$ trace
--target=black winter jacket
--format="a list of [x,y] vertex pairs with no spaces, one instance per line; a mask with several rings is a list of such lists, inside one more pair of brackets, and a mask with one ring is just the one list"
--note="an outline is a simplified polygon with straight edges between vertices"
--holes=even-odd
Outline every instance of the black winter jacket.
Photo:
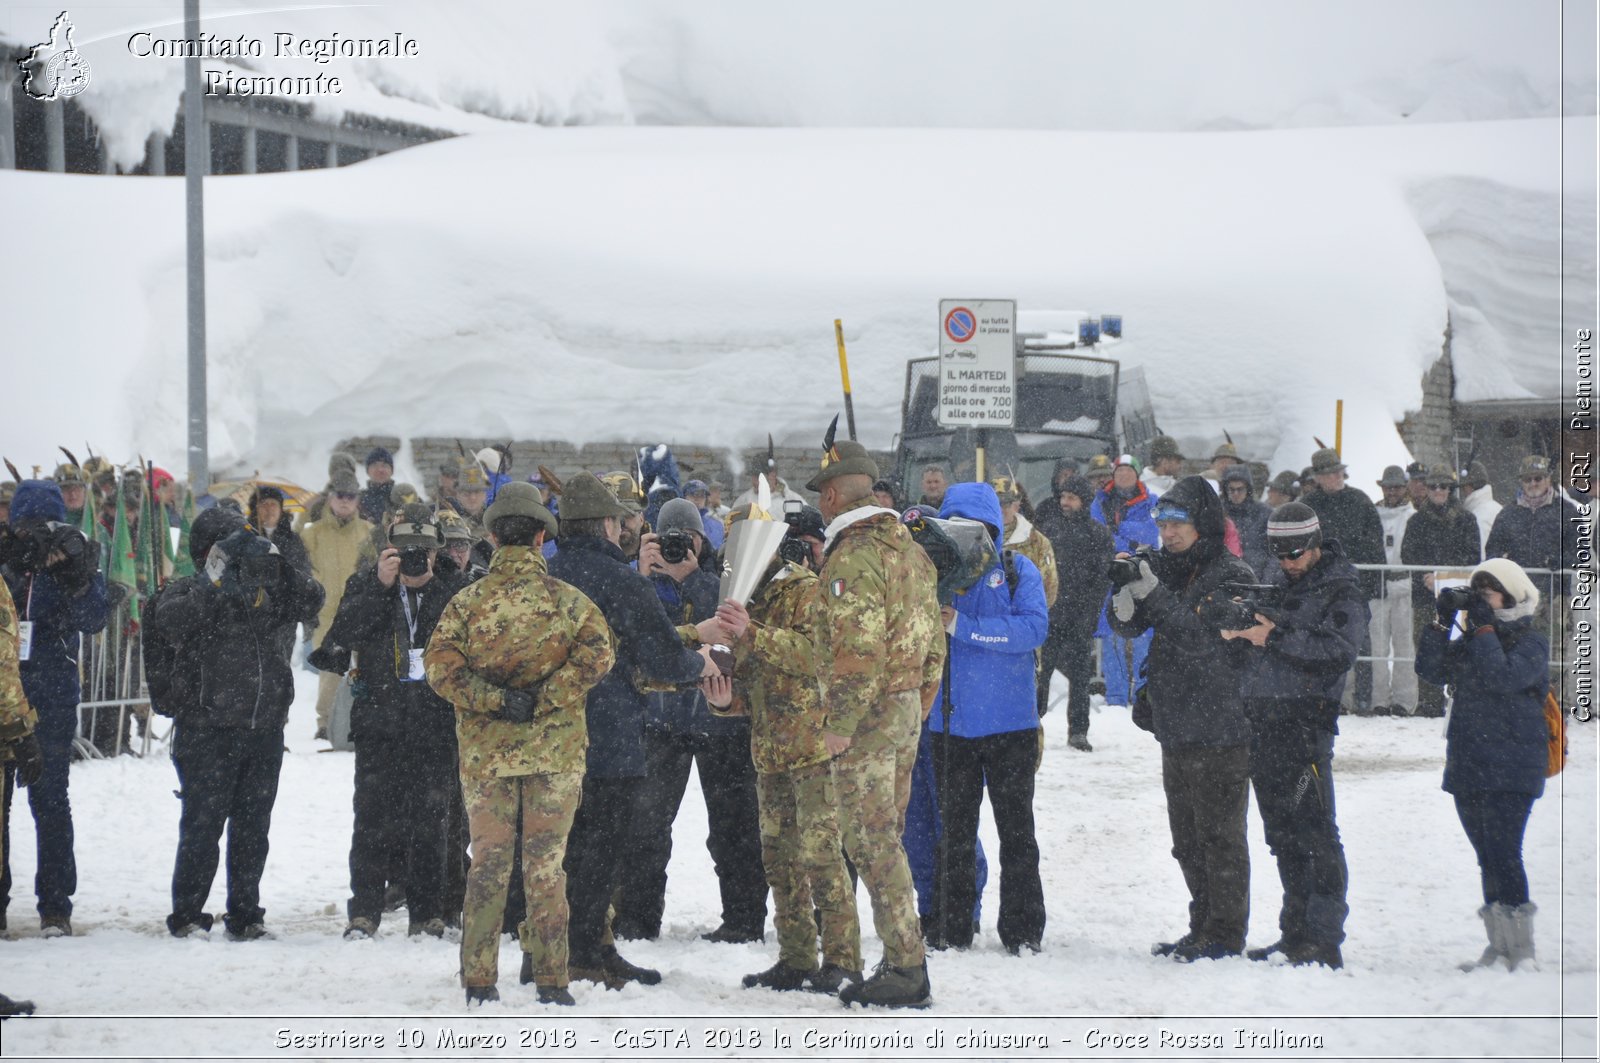
[[1223,504],[1225,513],[1233,522],[1238,533],[1243,558],[1256,574],[1259,581],[1268,583],[1272,574],[1278,567],[1269,553],[1267,538],[1267,526],[1272,510],[1269,505],[1249,498],[1243,504],[1235,505],[1224,499]]
[[[1576,568],[1578,539],[1573,522],[1579,515],[1578,506],[1558,496],[1549,503],[1536,509],[1528,508],[1520,495],[1517,501],[1503,507],[1496,517],[1485,546],[1485,558],[1508,557],[1524,568]],[[1535,576],[1534,580],[1544,597],[1549,598],[1550,583],[1548,578]],[[1563,529],[1570,529],[1563,540]]]
[[1252,647],[1242,690],[1252,723],[1258,726],[1280,721],[1311,723],[1337,733],[1336,719],[1347,672],[1353,666],[1367,629],[1369,608],[1357,574],[1336,541],[1324,540],[1322,559],[1301,578],[1292,582],[1277,565],[1268,582],[1283,589],[1275,626],[1263,648]]
[[105,629],[109,614],[108,589],[104,575],[96,573],[83,588],[76,590],[62,583],[50,570],[35,573],[5,566],[2,573],[14,602],[18,619],[34,623],[30,659],[18,665],[28,702],[39,712],[74,709],[80,700],[79,634],[93,634]]
[[[1480,561],[1480,539],[1476,518],[1453,498],[1447,507],[1438,507],[1428,501],[1408,519],[1401,549],[1401,559],[1403,564],[1471,568]],[[1412,573],[1412,600],[1414,609],[1432,609],[1435,595],[1423,581],[1426,573]]]
[[1255,575],[1243,561],[1226,552],[1220,537],[1202,539],[1182,555],[1161,551],[1151,556],[1151,567],[1161,584],[1137,605],[1131,621],[1123,622],[1108,608],[1108,617],[1115,632],[1131,639],[1152,628],[1155,632],[1145,661],[1146,692],[1152,709],[1155,736],[1163,746],[1223,748],[1248,744],[1252,732],[1241,703],[1241,682],[1250,645],[1246,641],[1221,639],[1218,628],[1195,611],[1204,598],[1227,583],[1254,583]]
[[[678,735],[713,735],[750,733],[749,716],[728,717],[712,715],[702,692],[696,686],[687,689],[655,690],[648,694],[646,725],[649,730]],[[670,620],[678,626],[695,624],[713,616],[719,604],[720,578],[705,568],[698,568],[680,584],[665,574],[653,574],[649,579]]]
[[577,588],[599,607],[614,635],[617,665],[587,694],[588,772],[599,778],[632,778],[644,775],[643,729],[647,699],[641,688],[652,686],[686,686],[697,681],[702,671],[702,658],[683,644],[648,579],[625,564],[621,549],[606,540],[595,536],[564,536],[549,563],[549,574]]
[[341,646],[359,655],[351,716],[351,739],[358,742],[367,735],[409,735],[422,741],[453,746],[455,713],[450,703],[436,694],[426,680],[409,681],[409,648],[425,649],[446,603],[470,581],[458,572],[438,573],[423,586],[413,615],[416,631],[413,639],[399,581],[386,588],[379,580],[374,567],[353,574],[347,581],[340,604],[323,644]]
[[[1386,560],[1384,529],[1375,504],[1365,492],[1349,486],[1333,493],[1318,491],[1305,500],[1319,518],[1324,539],[1337,539],[1343,546],[1346,557],[1353,564],[1384,564]],[[1379,597],[1383,575],[1376,571],[1359,573],[1362,590],[1368,599]]]
[[1059,591],[1050,611],[1050,629],[1053,637],[1090,637],[1097,625],[1109,585],[1108,568],[1115,551],[1110,531],[1091,517],[1086,509],[1073,516],[1066,515],[1054,502],[1041,506],[1035,526],[1049,541],[1054,551],[1058,571]]
[[294,693],[289,655],[281,649],[285,631],[292,637],[295,624],[314,622],[324,600],[323,588],[309,575],[286,563],[281,591],[256,605],[220,589],[203,572],[169,583],[155,600],[154,615],[146,621],[156,629],[145,633],[166,643],[174,653],[169,689],[163,699],[163,709],[185,724],[254,729],[283,728]]

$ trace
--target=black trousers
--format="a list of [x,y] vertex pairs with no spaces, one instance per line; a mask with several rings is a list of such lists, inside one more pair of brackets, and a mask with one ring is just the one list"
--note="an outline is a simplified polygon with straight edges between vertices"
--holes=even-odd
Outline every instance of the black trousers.
[[600,965],[600,949],[607,926],[608,914],[618,879],[620,861],[631,856],[626,852],[640,778],[600,779],[586,773],[580,803],[569,835],[565,863],[569,909],[569,965],[594,968]]
[[1325,728],[1295,724],[1257,724],[1251,745],[1250,772],[1268,844],[1276,860],[1283,893],[1279,924],[1282,940],[1289,943],[1340,944],[1344,940],[1348,871],[1335,816],[1332,764],[1334,734]]
[[1244,948],[1249,912],[1249,855],[1246,826],[1249,791],[1249,745],[1231,747],[1162,747],[1163,778],[1173,849],[1190,895],[1189,930],[1206,943],[1216,943],[1236,950]]
[[973,931],[972,914],[976,900],[976,845],[980,806],[986,785],[1000,843],[1000,900],[997,927],[1001,942],[1008,948],[1041,941],[1046,921],[1033,809],[1035,770],[1038,754],[1038,734],[1035,728],[976,738],[949,737],[937,732],[931,733],[933,764],[941,795],[941,812],[948,846],[947,863],[935,862],[934,916],[943,930],[942,939],[954,948],[970,946]]
[[1040,665],[1037,690],[1039,712],[1042,717],[1049,705],[1049,688],[1053,672],[1060,671],[1069,681],[1067,713],[1069,735],[1087,735],[1090,719],[1090,704],[1089,685],[1094,669],[1094,643],[1092,629],[1082,633],[1052,628],[1040,651]]
[[210,924],[202,917],[219,862],[219,840],[227,829],[227,928],[234,933],[263,920],[264,911],[259,902],[259,886],[269,848],[268,838],[283,756],[282,728],[249,729],[212,727],[180,723],[176,726],[172,754],[181,787],[182,811],[172,886],[173,910],[168,926],[174,929],[187,923]]
[[381,922],[386,886],[396,878],[405,885],[409,921],[414,924],[445,916],[446,854],[452,847],[446,828],[452,796],[460,800],[454,743],[433,735],[362,733],[355,741],[354,818],[349,858],[351,894],[347,907],[349,917]]
[[706,804],[709,831],[706,841],[718,877],[723,922],[732,928],[755,935],[765,930],[767,887],[762,861],[756,775],[751,755],[749,730],[732,734],[681,735],[645,730],[646,775],[638,789],[627,859],[621,868],[621,898],[616,918],[644,936],[653,937],[660,932],[672,847],[672,827],[685,795],[691,765],[695,765]]
[[1516,907],[1529,901],[1529,891],[1522,855],[1523,838],[1534,798],[1524,793],[1476,791],[1454,795],[1459,818],[1477,857],[1481,874],[1483,897],[1486,904],[1501,903]]

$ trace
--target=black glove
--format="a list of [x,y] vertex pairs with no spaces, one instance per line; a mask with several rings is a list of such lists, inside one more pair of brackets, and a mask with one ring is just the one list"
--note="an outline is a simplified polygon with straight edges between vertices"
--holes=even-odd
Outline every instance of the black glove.
[[509,722],[523,724],[531,722],[534,714],[534,706],[538,692],[538,685],[530,688],[509,689],[504,692],[503,705],[499,713],[499,718]]
[[1475,630],[1482,627],[1494,625],[1495,621],[1494,609],[1485,598],[1475,593],[1467,607],[1468,630]]
[[351,654],[349,650],[341,646],[325,641],[322,645],[312,650],[307,659],[309,664],[318,671],[329,672],[342,675],[348,672],[351,661]]
[[13,757],[16,769],[17,786],[28,787],[38,781],[42,774],[43,768],[42,753],[35,735],[29,734],[16,741],[13,746]]

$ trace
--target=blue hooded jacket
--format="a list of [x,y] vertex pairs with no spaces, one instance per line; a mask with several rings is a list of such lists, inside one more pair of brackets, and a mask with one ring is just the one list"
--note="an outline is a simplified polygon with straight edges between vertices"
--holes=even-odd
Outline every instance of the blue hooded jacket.
[[[1038,728],[1039,721],[1036,700],[1034,651],[1044,642],[1048,632],[1048,613],[1041,576],[1032,562],[1020,554],[1012,555],[1017,581],[1014,595],[1008,586],[1003,563],[997,563],[978,583],[957,598],[954,607],[958,615],[949,660],[952,700],[951,735],[972,738]],[[962,517],[989,524],[998,549],[1003,520],[996,491],[987,483],[960,483],[949,486],[940,511],[941,518]],[[929,719],[930,730],[944,731],[942,688]]]

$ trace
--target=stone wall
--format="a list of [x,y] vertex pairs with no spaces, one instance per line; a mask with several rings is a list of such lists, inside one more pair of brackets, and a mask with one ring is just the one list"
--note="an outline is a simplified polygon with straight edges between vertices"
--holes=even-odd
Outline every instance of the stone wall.
[[1439,463],[1453,464],[1455,460],[1455,416],[1453,394],[1454,379],[1451,352],[1451,332],[1447,323],[1441,356],[1423,376],[1423,398],[1420,410],[1409,413],[1398,426],[1402,438],[1416,459],[1430,466]]

